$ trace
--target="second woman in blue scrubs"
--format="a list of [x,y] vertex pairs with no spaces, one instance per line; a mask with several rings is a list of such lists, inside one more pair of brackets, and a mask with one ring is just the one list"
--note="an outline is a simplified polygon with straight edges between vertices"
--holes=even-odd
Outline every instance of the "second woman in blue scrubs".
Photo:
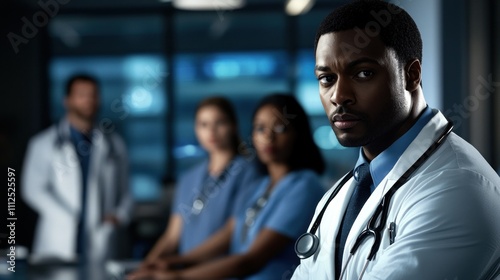
[[[237,209],[235,215],[221,230],[200,246],[183,255],[168,258],[160,269],[137,274],[129,279],[205,279],[240,278],[261,280],[290,278],[299,261],[294,252],[294,241],[307,230],[308,222],[312,217],[317,203],[325,192],[317,175],[323,171],[324,163],[316,146],[313,141],[306,114],[294,97],[286,95],[273,95],[262,100],[254,115],[252,139],[263,170],[267,175],[253,184],[253,195]],[[217,257],[223,252],[230,252],[228,256],[221,258]]]

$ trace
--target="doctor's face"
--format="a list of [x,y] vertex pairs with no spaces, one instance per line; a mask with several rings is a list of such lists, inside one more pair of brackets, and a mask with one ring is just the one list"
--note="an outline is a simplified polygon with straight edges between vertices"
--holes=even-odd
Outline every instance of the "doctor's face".
[[383,150],[399,137],[401,133],[398,129],[410,115],[411,99],[411,93],[405,90],[404,67],[400,67],[394,51],[386,47],[378,37],[373,38],[365,48],[358,48],[354,39],[356,34],[354,30],[340,31],[321,35],[317,45],[315,74],[318,79],[320,96],[322,104],[338,140],[343,146],[352,147],[361,146],[376,151]]
[[235,133],[235,127],[228,119],[228,118],[220,109],[215,106],[208,105],[199,109],[196,114],[195,127],[195,132],[198,140],[203,147],[209,152],[221,150],[231,149],[231,138]]
[[65,100],[65,106],[69,113],[74,115],[79,118],[84,119],[88,121],[92,121],[98,113],[99,105],[99,96],[97,86],[94,82],[89,81],[85,80],[76,80],[72,85],[70,91],[67,96]]
[[296,136],[296,131],[289,123],[288,125],[283,122],[284,118],[281,114],[279,110],[272,105],[264,105],[255,114],[253,126],[252,140],[257,152],[257,154],[261,162],[266,165],[275,163],[280,164],[288,164],[293,149]]

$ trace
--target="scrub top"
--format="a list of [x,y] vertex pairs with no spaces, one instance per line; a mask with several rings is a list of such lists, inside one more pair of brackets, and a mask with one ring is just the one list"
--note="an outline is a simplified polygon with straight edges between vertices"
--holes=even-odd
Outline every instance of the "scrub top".
[[[201,244],[214,233],[220,229],[233,214],[242,192],[249,187],[251,181],[257,178],[258,172],[253,162],[240,156],[236,156],[230,163],[225,171],[217,178],[211,177],[208,172],[208,159],[194,167],[181,176],[177,185],[173,203],[172,213],[179,214],[182,218],[183,222],[181,236],[178,249],[180,254],[187,252]],[[201,197],[204,202],[204,206],[200,213],[196,213],[193,208],[193,204],[196,199]]]
[[[266,176],[253,183],[254,193],[251,199],[236,210],[236,223],[232,238],[231,247],[231,254],[236,254],[245,252],[249,249],[261,230],[267,228],[284,235],[295,241],[299,236],[307,231],[309,222],[313,216],[317,202],[319,202],[325,191],[316,173],[310,170],[303,169],[303,170],[292,171],[279,181],[272,191],[267,202],[257,215],[252,226],[249,227],[246,235],[244,233],[246,213],[247,209],[255,205],[256,201],[264,195],[269,184],[270,178]],[[299,259],[296,255],[294,249],[294,242],[290,242],[289,246],[282,252],[269,261],[262,269],[255,274],[249,276],[245,279],[259,280],[276,279],[289,279],[292,275],[295,268],[299,263]]]

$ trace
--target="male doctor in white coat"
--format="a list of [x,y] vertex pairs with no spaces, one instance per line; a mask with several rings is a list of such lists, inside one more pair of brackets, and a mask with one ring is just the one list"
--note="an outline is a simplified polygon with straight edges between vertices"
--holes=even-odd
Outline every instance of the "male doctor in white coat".
[[79,261],[101,261],[113,257],[116,250],[117,230],[123,228],[128,223],[132,200],[129,194],[128,177],[128,163],[125,144],[119,136],[111,131],[110,123],[95,124],[99,104],[98,82],[95,78],[85,75],[74,75],[67,83],[64,104],[67,112],[64,118],[58,123],[36,135],[30,141],[25,159],[22,177],[22,197],[39,215],[31,257],[35,261],[55,260],[68,262]]
[[[394,184],[437,139],[444,135],[448,122],[440,111],[427,107],[421,84],[422,41],[417,26],[408,14],[399,7],[380,1],[356,1],[340,7],[325,18],[316,35],[316,60],[315,73],[319,82],[320,99],[337,138],[342,145],[350,147],[361,147],[358,160],[354,168],[354,176],[347,181],[329,204],[325,203],[339,183],[334,185],[319,203],[311,227],[322,208],[327,209],[315,234],[319,239],[319,245],[310,257],[304,255],[292,278],[316,280],[330,279],[367,280],[459,280],[500,279],[500,178],[474,147],[452,132],[396,192],[390,201],[386,220],[381,229],[380,244],[373,261],[366,261],[374,241],[373,235],[366,238],[350,259],[350,251],[357,238],[365,228],[382,198]],[[348,218],[354,210],[354,188],[362,185],[356,176],[362,165],[369,167],[370,182],[367,197],[349,225]]]

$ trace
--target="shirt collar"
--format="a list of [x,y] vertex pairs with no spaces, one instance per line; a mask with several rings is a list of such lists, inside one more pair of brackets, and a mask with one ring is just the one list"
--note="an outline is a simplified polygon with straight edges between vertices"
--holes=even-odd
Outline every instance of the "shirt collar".
[[90,143],[93,141],[91,141],[92,135],[89,136],[83,133],[70,124],[69,126],[70,138],[74,143],[77,143],[82,140]]
[[426,124],[431,120],[434,114],[428,105],[422,113],[414,125],[402,136],[393,143],[385,150],[376,157],[370,162],[365,158],[361,147],[359,150],[359,155],[354,170],[356,171],[359,166],[364,163],[369,163],[371,175],[374,183],[371,187],[372,191],[375,189],[390,171],[392,169],[403,153],[413,141]]

